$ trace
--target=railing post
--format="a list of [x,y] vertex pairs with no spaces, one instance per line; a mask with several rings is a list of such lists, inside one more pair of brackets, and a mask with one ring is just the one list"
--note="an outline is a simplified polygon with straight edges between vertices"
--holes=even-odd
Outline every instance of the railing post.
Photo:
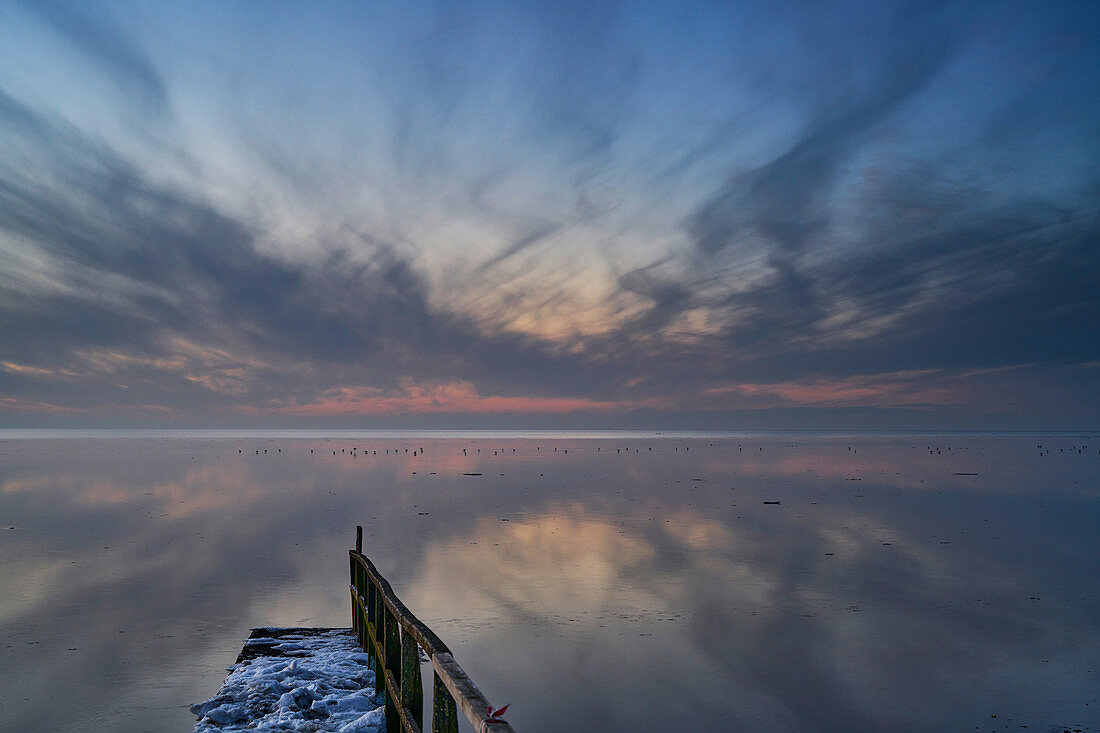
[[387,731],[394,731],[400,733],[401,729],[400,719],[396,707],[402,704],[401,648],[400,628],[396,617],[389,608],[383,607],[384,623],[383,643],[384,647],[384,669],[391,673],[397,688],[393,694],[387,695],[386,699]]
[[361,634],[361,644],[368,653],[375,675],[375,699],[385,707],[386,733],[416,733],[424,728],[424,694],[420,660],[420,647],[428,653],[433,670],[432,701],[432,733],[459,733],[458,713],[459,708],[476,730],[513,731],[506,721],[496,718],[489,720],[484,716],[493,710],[485,697],[456,662],[444,643],[408,610],[370,560],[366,559],[358,548],[351,552],[353,585],[353,624]]
[[433,712],[432,729],[433,733],[458,733],[458,727],[457,706],[449,691],[444,684],[437,672],[433,672],[434,681],[432,698],[433,702]]
[[413,718],[421,729],[423,728],[423,694],[420,667],[418,644],[414,636],[406,630],[402,628],[401,641],[401,698],[400,703],[410,711]]
[[372,578],[369,583],[371,595],[370,609],[371,608],[373,635],[373,651],[371,655],[374,661],[375,681],[376,691],[385,691],[384,662],[385,652],[383,642],[384,637],[383,628],[384,620],[382,611],[383,605],[382,593]]
[[383,594],[377,584],[372,583],[374,590],[374,619],[375,639],[379,660],[379,671],[381,675],[381,665],[385,659],[384,636],[384,614],[385,608]]
[[[363,641],[359,620],[360,618],[360,610],[354,597],[351,599],[353,628],[361,646]],[[356,592],[359,592],[358,576],[359,577],[357,568],[359,564],[357,559],[349,554],[351,584],[356,588]]]

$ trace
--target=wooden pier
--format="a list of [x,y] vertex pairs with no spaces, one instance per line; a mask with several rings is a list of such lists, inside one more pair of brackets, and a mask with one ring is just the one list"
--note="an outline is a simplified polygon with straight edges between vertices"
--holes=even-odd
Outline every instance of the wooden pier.
[[253,630],[217,693],[209,699],[191,706],[191,711],[199,718],[194,728],[195,733],[242,733],[252,730],[310,730],[318,733],[342,731],[382,731],[386,724],[384,707],[373,689],[374,674],[353,630],[349,628],[278,628],[266,627]]
[[387,730],[392,732],[419,733],[423,728],[424,695],[420,667],[421,649],[433,666],[432,711],[432,733],[458,733],[458,709],[479,733],[507,733],[514,730],[497,712],[457,662],[445,644],[402,603],[386,580],[368,558],[362,554],[362,526],[357,526],[355,549],[350,551],[351,591],[353,627],[362,647],[370,656],[374,664],[376,690],[385,694]]
[[[309,723],[311,730],[347,730],[348,720],[355,729],[377,730],[384,723],[387,733],[420,733],[424,726],[424,693],[421,675],[422,654],[433,667],[431,730],[435,733],[459,733],[459,709],[478,733],[510,733],[514,730],[502,717],[503,710],[494,709],[454,658],[445,644],[402,603],[384,577],[362,552],[362,526],[357,528],[355,549],[350,551],[352,629],[308,628],[254,628],[217,695],[190,708],[200,718],[194,730],[201,733],[243,731],[266,725],[270,716],[289,715]],[[373,677],[373,693],[368,692]]]

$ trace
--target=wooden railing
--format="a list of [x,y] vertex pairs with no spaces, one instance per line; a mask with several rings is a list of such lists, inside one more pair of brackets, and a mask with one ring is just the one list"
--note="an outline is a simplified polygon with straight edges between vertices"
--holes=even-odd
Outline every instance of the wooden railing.
[[424,651],[433,666],[432,715],[432,733],[458,733],[458,707],[479,733],[515,733],[507,722],[491,715],[493,711],[486,698],[454,659],[446,645],[404,605],[371,561],[362,554],[362,527],[358,526],[356,536],[356,548],[350,551],[351,590],[353,626],[362,647],[370,656],[375,674],[375,689],[385,697],[387,733],[419,733],[423,728],[424,701],[420,665],[420,649]]

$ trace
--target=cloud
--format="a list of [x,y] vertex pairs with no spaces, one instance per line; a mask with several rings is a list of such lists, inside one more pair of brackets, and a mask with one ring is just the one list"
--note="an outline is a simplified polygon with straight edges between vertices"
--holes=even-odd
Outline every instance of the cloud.
[[533,246],[560,231],[561,226],[557,224],[546,224],[534,227],[520,236],[503,250],[481,265],[478,269],[483,272]]
[[48,264],[51,286],[45,289],[27,266],[12,268],[1,296],[13,304],[0,313],[3,360],[21,367],[4,371],[5,390],[14,394],[38,392],[47,373],[50,393],[86,405],[88,400],[134,405],[166,404],[179,408],[225,408],[227,399],[258,404],[292,395],[303,403],[367,381],[375,389],[388,389],[406,381],[476,379],[486,384],[510,382],[518,372],[531,382],[544,380],[543,392],[553,393],[591,372],[553,349],[521,336],[485,334],[463,317],[431,305],[426,281],[394,247],[376,238],[358,237],[355,250],[335,246],[312,257],[289,259],[258,251],[254,229],[189,192],[154,182],[112,150],[71,127],[45,118],[4,94],[4,121],[22,126],[25,151],[43,164],[32,174],[7,169],[0,191],[0,227],[21,254]]
[[1065,198],[1033,187],[1006,189],[1004,182],[933,142],[916,149],[901,131],[927,108],[945,104],[941,90],[957,59],[974,52],[964,32],[974,21],[957,8],[910,6],[885,18],[873,31],[841,50],[831,46],[839,39],[808,32],[820,53],[809,74],[815,82],[790,93],[806,111],[807,122],[790,143],[770,160],[747,170],[737,167],[682,223],[690,248],[621,276],[620,288],[646,299],[648,307],[619,334],[621,342],[655,344],[654,330],[670,333],[689,319],[707,324],[688,349],[698,361],[708,352],[741,380],[889,372],[907,369],[957,369],[1096,358],[1096,342],[1083,331],[1100,311],[1096,277],[1100,214],[1090,197]]
[[[140,141],[120,140],[77,108],[3,77],[0,103],[0,391],[12,405],[50,404],[80,411],[173,409],[192,415],[393,415],[507,414],[593,415],[658,422],[676,410],[708,420],[740,411],[798,409],[977,410],[951,375],[1004,368],[1037,392],[1044,374],[1100,359],[1090,327],[1098,314],[1099,173],[1083,152],[1085,123],[1064,123],[1066,148],[1016,153],[1054,112],[1004,124],[1036,86],[992,73],[1006,53],[983,26],[996,12],[950,5],[886,5],[843,19],[803,6],[783,20],[749,7],[730,18],[636,14],[614,5],[510,7],[490,16],[452,5],[398,27],[393,38],[362,47],[362,17],[347,18],[331,48],[311,36],[294,69],[257,66],[246,79],[229,60],[282,42],[289,16],[248,32],[218,63],[183,64],[177,49],[150,46],[143,25],[55,2],[26,9],[134,97],[114,107],[146,121]],[[200,113],[182,103],[195,91],[195,68],[219,74]],[[1070,97],[1054,72],[1085,53],[1077,48],[1043,66],[1057,90],[1038,99]],[[956,86],[996,76],[986,98],[968,106]],[[147,108],[167,111],[169,98],[180,101],[179,119],[141,118]],[[347,71],[314,90],[308,80],[321,69]],[[699,41],[691,48],[663,30],[667,22]],[[249,82],[247,100],[226,100],[223,91]],[[900,374],[929,374],[906,387]]]
[[[862,40],[863,51],[873,56],[834,66],[817,88],[829,97],[812,101],[815,107],[806,128],[785,153],[757,168],[734,176],[688,219],[685,225],[697,248],[706,253],[715,253],[748,236],[759,236],[776,245],[777,255],[797,253],[814,244],[827,224],[828,210],[826,199],[839,170],[873,130],[919,93],[952,60],[957,44],[955,26],[946,22],[944,9],[913,6],[891,18],[880,45]],[[857,63],[867,78],[860,85],[850,80]],[[831,61],[825,54],[825,65]]]
[[600,401],[587,398],[480,395],[473,384],[466,382],[439,384],[417,384],[405,379],[398,390],[383,390],[372,387],[340,388],[325,391],[317,401],[301,404],[283,405],[279,404],[245,408],[245,413],[315,416],[354,415],[368,417],[392,415],[419,415],[437,413],[460,415],[501,414],[536,414],[628,412],[649,405],[625,401]]

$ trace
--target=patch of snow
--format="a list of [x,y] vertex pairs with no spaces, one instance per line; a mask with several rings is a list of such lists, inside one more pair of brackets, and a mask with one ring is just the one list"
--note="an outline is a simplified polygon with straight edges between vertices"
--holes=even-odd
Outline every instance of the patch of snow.
[[297,731],[303,733],[381,733],[385,727],[385,710],[374,694],[374,674],[369,665],[369,656],[358,647],[354,636],[345,629],[303,634],[281,634],[277,637],[258,637],[249,639],[244,647],[268,647],[268,653],[234,664],[217,695],[190,708],[199,719],[193,733],[234,733],[238,731]]

